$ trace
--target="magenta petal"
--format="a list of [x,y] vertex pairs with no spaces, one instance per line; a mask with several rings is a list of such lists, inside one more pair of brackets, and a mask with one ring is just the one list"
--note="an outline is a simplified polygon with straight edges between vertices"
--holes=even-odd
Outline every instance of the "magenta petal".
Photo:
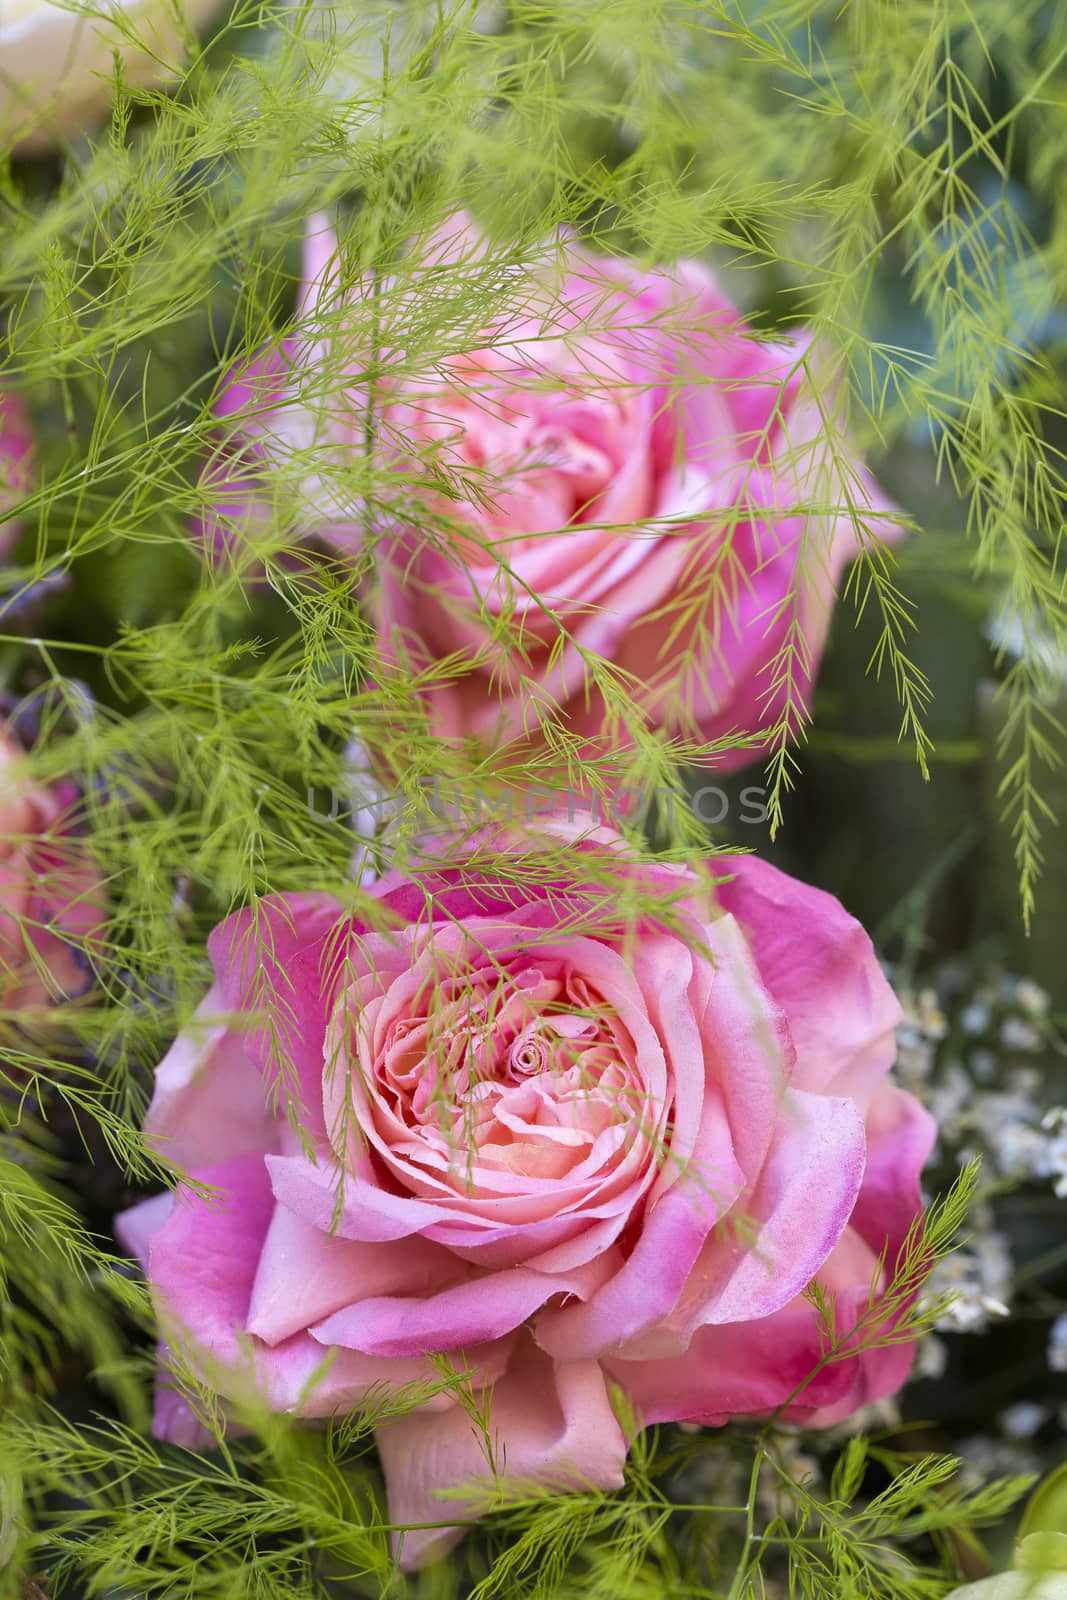
[[[669,1421],[690,1421],[718,1427],[736,1417],[764,1417],[782,1407],[818,1366],[822,1354],[814,1311],[805,1301],[761,1320],[698,1329],[687,1350],[669,1360],[606,1359],[604,1368],[626,1393],[643,1425]],[[826,1366],[805,1387],[790,1414],[798,1421],[821,1406],[838,1404],[854,1392],[854,1376],[846,1362]]]
[[766,1318],[788,1303],[813,1279],[848,1224],[863,1179],[866,1153],[865,1126],[853,1102],[789,1090],[784,1097],[778,1134],[750,1197],[739,1202],[736,1228],[722,1229],[710,1240],[686,1297],[701,1306],[693,1321],[718,1324]]
[[220,1201],[210,1203],[183,1185],[176,1193],[170,1217],[152,1239],[149,1258],[151,1282],[183,1329],[193,1337],[198,1347],[224,1364],[239,1361],[238,1330],[243,1329],[260,1254],[274,1205],[263,1155],[246,1155],[197,1173],[198,1180],[222,1191]]
[[20,395],[0,388],[0,556],[6,556],[19,531],[19,523],[9,516],[11,508],[30,492],[32,486],[33,442],[28,419]]
[[381,1356],[396,1357],[448,1351],[492,1340],[516,1328],[557,1289],[554,1279],[518,1269],[459,1284],[427,1299],[394,1296],[368,1299],[349,1306],[326,1319],[310,1331],[322,1344],[346,1347]]
[[701,1263],[717,1250],[712,1231],[743,1205],[748,1175],[759,1174],[780,1118],[792,1063],[792,1047],[781,1015],[761,984],[734,918],[724,915],[703,930],[712,960],[694,960],[688,994],[699,1037],[670,1019],[667,969],[660,967],[656,1015],[673,1054],[697,1049],[699,1102],[689,1082],[687,1098],[678,1101],[696,1125],[677,1129],[678,1155],[673,1145],[662,1154],[661,1167],[639,1235],[624,1267],[588,1303],[546,1312],[537,1322],[537,1341],[559,1358],[590,1359],[639,1338],[671,1314],[691,1288],[694,1272],[702,1283]]
[[167,1191],[141,1202],[116,1216],[114,1222],[114,1232],[123,1249],[146,1269],[148,1264],[151,1241],[167,1221],[172,1211],[174,1196]]
[[331,266],[337,253],[337,236],[327,212],[317,212],[307,218],[303,249],[302,280],[297,309],[302,316],[308,315],[327,299]]
[[[208,948],[226,1009],[244,1014],[260,1023],[242,1036],[245,1050],[271,1091],[281,1090],[285,1101],[296,1104],[303,1125],[313,1132],[322,1130],[321,1094],[325,1016],[322,987],[350,925],[337,902],[325,894],[269,896],[225,920],[209,937]],[[301,957],[314,949],[315,959],[301,962]]]
[[852,1103],[788,1091],[769,1156],[752,1191],[738,1203],[732,1216],[709,1236],[674,1307],[662,1320],[647,1323],[617,1354],[628,1361],[662,1360],[666,1366],[682,1354],[701,1326],[740,1323],[750,1326],[774,1315],[797,1296],[816,1276],[846,1229],[864,1173],[864,1125]]
[[863,1183],[850,1224],[878,1256],[885,1250],[890,1273],[912,1223],[922,1208],[920,1175],[938,1133],[934,1119],[913,1096],[886,1082],[879,1087],[869,1107],[867,1118],[868,1157]]
[[264,1082],[244,1051],[245,1040],[216,1019],[224,1008],[221,990],[214,986],[157,1067],[153,1097],[144,1122],[144,1136],[161,1155],[185,1169],[213,1164],[231,1157],[272,1148],[277,1142],[277,1122],[267,1105]]
[[895,1395],[907,1379],[915,1357],[915,1345],[912,1340],[888,1343],[836,1364],[836,1369],[844,1371],[851,1383],[838,1397],[822,1399],[820,1391],[812,1384],[813,1395],[805,1390],[783,1414],[785,1420],[800,1422],[809,1427],[829,1427],[847,1418],[859,1408]]
[[796,1086],[848,1095],[865,1107],[869,1094],[891,1065],[895,1052],[894,1030],[901,1017],[900,1005],[880,969],[869,936],[832,895],[802,883],[753,856],[720,858],[715,864],[730,880],[716,886],[718,902],[735,916],[745,930],[763,981],[786,1015],[797,1051]]
[[519,1326],[552,1296],[562,1294],[585,1296],[609,1268],[606,1262],[567,1274],[544,1274],[522,1267],[461,1282],[424,1298],[394,1296],[361,1300],[329,1317],[311,1331],[323,1344],[335,1344],[382,1356],[405,1357],[453,1350],[493,1341]]
[[[479,1508],[513,1483],[518,1494],[528,1494],[534,1484],[550,1490],[616,1489],[622,1486],[627,1444],[610,1405],[603,1374],[595,1362],[554,1363],[524,1339],[507,1373],[492,1389],[488,1428],[494,1443],[494,1461],[489,1460],[482,1431],[460,1406],[434,1414],[419,1412],[379,1428],[376,1435],[386,1479],[390,1520],[400,1530],[408,1526],[477,1514]],[[429,1564],[451,1546],[463,1531],[447,1524],[439,1528],[393,1533],[400,1564],[410,1571]],[[469,1486],[470,1497],[442,1500],[440,1493]]]
[[373,1244],[406,1238],[439,1221],[441,1213],[436,1207],[410,1196],[396,1195],[366,1181],[341,1172],[336,1163],[326,1159],[319,1166],[304,1156],[274,1155],[265,1159],[274,1193],[279,1203],[300,1216],[322,1233]]
[[280,979],[289,962],[300,952],[310,947],[345,919],[340,904],[328,894],[311,893],[267,896],[227,918],[214,929],[208,940],[208,949],[227,1007],[236,1010],[249,1007],[259,992],[264,967],[274,979],[274,988],[286,992]]
[[269,416],[272,407],[282,396],[295,347],[293,340],[284,340],[278,347],[264,346],[244,365],[231,367],[223,378],[214,407],[215,415],[221,420],[238,418],[242,421],[244,434],[250,438],[263,431],[262,417]]
[[[280,1204],[275,1209],[264,1243],[251,1296],[247,1322],[249,1332],[272,1346],[326,1318],[330,1324],[336,1320],[331,1314],[358,1302],[384,1295],[433,1291],[466,1270],[447,1251],[416,1236],[383,1244],[356,1242],[325,1233]],[[323,1343],[350,1344],[344,1338],[324,1337],[320,1328],[313,1330]],[[351,1348],[370,1348],[352,1343]]]
[[370,1388],[399,1386],[425,1380],[433,1375],[425,1362],[384,1361],[348,1351],[327,1352],[306,1333],[298,1333],[271,1348],[248,1332],[247,1317],[259,1261],[275,1205],[262,1156],[246,1156],[195,1174],[199,1180],[222,1194],[209,1202],[186,1188],[178,1190],[170,1217],[152,1238],[149,1259],[149,1279],[158,1297],[160,1320],[171,1343],[180,1346],[201,1372],[228,1397],[258,1398],[273,1409],[317,1418],[355,1409]]
[[[651,1205],[628,1260],[588,1302],[546,1312],[537,1322],[536,1337],[542,1348],[561,1359],[588,1359],[619,1347],[669,1314],[677,1303],[712,1231],[736,1200],[745,1180],[731,1153],[729,1135],[716,1097],[707,1098],[694,1152],[682,1176]],[[669,1152],[664,1163],[669,1172]]]
[[[342,1171],[332,1157],[324,1155],[318,1163],[304,1155],[269,1155],[265,1158],[277,1200],[321,1231],[341,1238],[373,1243],[402,1239],[418,1233],[455,1251],[463,1259],[480,1266],[509,1268],[526,1259],[546,1253],[595,1229],[598,1237],[611,1244],[623,1224],[616,1216],[606,1233],[596,1226],[604,1211],[594,1205],[572,1216],[551,1216],[542,1222],[490,1224],[475,1214],[462,1212],[459,1197],[454,1208],[394,1192],[373,1181]],[[573,1255],[585,1261],[588,1255],[576,1249]]]
[[158,1361],[160,1372],[156,1385],[153,1410],[152,1432],[158,1438],[193,1451],[202,1452],[212,1448],[216,1443],[214,1435],[200,1420],[185,1397],[167,1381],[166,1370],[170,1360],[167,1344],[161,1342],[158,1349]]
[[728,1123],[731,1149],[742,1172],[751,1180],[761,1169],[781,1113],[783,1096],[795,1073],[795,1048],[785,1017],[765,987],[737,920],[727,914],[718,916],[702,930],[711,960],[695,962],[691,993],[695,1013],[700,1024],[707,1071],[703,1117],[708,1119],[714,1095],[720,1096]]

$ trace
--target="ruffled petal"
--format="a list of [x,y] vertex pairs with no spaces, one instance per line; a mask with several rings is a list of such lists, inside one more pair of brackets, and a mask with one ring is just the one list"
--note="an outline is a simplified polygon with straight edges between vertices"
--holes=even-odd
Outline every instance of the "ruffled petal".
[[831,894],[802,883],[754,856],[717,857],[715,865],[726,880],[716,885],[718,904],[735,916],[744,930],[764,983],[785,1014],[798,1055],[794,1081],[800,1088],[850,1095],[864,1109],[873,1091],[889,1069],[895,1054],[894,1030],[902,1015],[900,1004],[880,969],[868,934]]
[[629,1360],[611,1356],[603,1362],[606,1372],[625,1392],[643,1426],[668,1421],[689,1421],[719,1427],[737,1417],[765,1417],[777,1411],[804,1384],[790,1415],[798,1422],[820,1407],[839,1404],[853,1393],[854,1381],[844,1362],[828,1365],[812,1378],[822,1356],[813,1307],[802,1301],[800,1306],[754,1322],[735,1323],[698,1329],[687,1349],[671,1359]]
[[[281,1205],[275,1207],[259,1258],[247,1318],[248,1331],[272,1346],[297,1332],[305,1330],[349,1306],[385,1295],[411,1295],[430,1292],[462,1275],[465,1269],[445,1249],[415,1236],[381,1245],[352,1241],[321,1231]],[[349,1344],[352,1349],[369,1347],[323,1334],[322,1328],[313,1330],[322,1343]]]
[[751,1193],[740,1201],[730,1219],[708,1242],[686,1287],[684,1301],[672,1321],[683,1327],[760,1320],[776,1313],[812,1281],[849,1223],[865,1172],[866,1142],[863,1120],[852,1102],[789,1089],[784,1098],[775,1140]]
[[212,988],[157,1067],[153,1097],[144,1121],[144,1135],[158,1153],[184,1169],[213,1164],[230,1157],[276,1148],[279,1124],[268,1103],[263,1079],[246,1054],[243,1038],[218,1019],[225,1006],[219,985]]
[[324,1320],[310,1331],[324,1344],[335,1344],[380,1356],[409,1357],[491,1342],[514,1330],[554,1295],[574,1295],[585,1299],[613,1268],[611,1252],[587,1266],[568,1273],[543,1274],[524,1267],[473,1278],[425,1297],[393,1296],[360,1300]]
[[257,1025],[241,1035],[245,1053],[260,1072],[270,1094],[281,1093],[281,1104],[295,1105],[303,1127],[314,1133],[323,1127],[321,1098],[326,1008],[324,993],[330,974],[339,963],[350,924],[336,900],[326,894],[293,894],[266,897],[226,919],[211,934],[207,944],[225,1009],[245,1016]]
[[180,1347],[203,1375],[226,1397],[312,1418],[355,1410],[371,1388],[393,1389],[434,1378],[433,1368],[425,1361],[384,1360],[345,1350],[327,1350],[303,1331],[271,1347],[248,1332],[248,1314],[260,1257],[275,1206],[262,1156],[245,1156],[196,1173],[197,1179],[219,1193],[211,1201],[184,1187],[176,1192],[172,1212],[150,1241],[148,1274],[157,1302],[161,1326],[171,1346]]

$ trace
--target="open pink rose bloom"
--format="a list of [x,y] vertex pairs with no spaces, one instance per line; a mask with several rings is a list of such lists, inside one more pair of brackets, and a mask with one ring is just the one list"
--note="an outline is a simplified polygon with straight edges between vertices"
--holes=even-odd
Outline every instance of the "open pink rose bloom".
[[30,464],[32,457],[32,438],[20,398],[13,392],[0,389],[0,555],[7,555],[19,531],[17,521],[8,513],[28,493],[30,486]]
[[101,878],[84,841],[73,831],[73,815],[78,792],[71,783],[44,785],[31,782],[23,770],[25,757],[21,745],[7,729],[0,725],[0,1009],[15,1014],[80,995],[90,984],[89,958],[104,925],[104,896]]
[[[217,408],[229,442],[205,471],[207,543],[230,545],[267,517],[264,489],[273,468],[302,504],[303,531],[353,552],[365,527],[374,526],[379,579],[368,600],[381,637],[381,670],[422,678],[431,728],[439,736],[539,749],[545,717],[560,719],[586,757],[627,742],[627,730],[604,696],[604,673],[641,717],[699,744],[744,735],[749,743],[718,755],[719,771],[757,757],[761,736],[803,724],[839,579],[857,550],[898,536],[896,514],[850,446],[840,411],[842,389],[806,333],[770,340],[756,336],[701,263],[647,271],[621,258],[598,256],[569,239],[502,264],[462,214],[413,247],[402,280],[360,281],[342,293],[334,236],[322,218],[310,223],[297,333],[229,378]],[[498,311],[480,333],[449,328],[429,354],[404,351],[428,304],[443,306],[479,271]],[[368,409],[366,333],[373,303],[380,323],[372,408]],[[374,476],[374,510],[358,498],[369,447]]]
[[[603,831],[562,844],[557,832],[532,842],[490,832],[372,890],[383,924],[375,932],[324,895],[273,896],[221,923],[208,942],[216,983],[158,1068],[146,1131],[153,1145],[213,1195],[185,1187],[142,1203],[119,1218],[120,1239],[143,1262],[157,1302],[163,1338],[224,1394],[313,1418],[352,1411],[366,1397],[439,1376],[430,1357],[446,1354],[490,1403],[496,1477],[470,1411],[446,1390],[376,1430],[394,1525],[431,1524],[400,1538],[400,1560],[413,1567],[437,1556],[496,1493],[620,1486],[629,1441],[620,1418],[712,1424],[773,1414],[819,1426],[898,1389],[912,1360],[907,1339],[857,1346],[830,1362],[807,1288],[815,1280],[833,1300],[842,1336],[863,1319],[920,1211],[919,1174],[933,1138],[931,1118],[888,1079],[899,1009],[863,931],[835,900],[750,857],[717,857],[708,874],[638,861]],[[195,1416],[163,1378],[155,1429],[178,1442],[196,1441]]]

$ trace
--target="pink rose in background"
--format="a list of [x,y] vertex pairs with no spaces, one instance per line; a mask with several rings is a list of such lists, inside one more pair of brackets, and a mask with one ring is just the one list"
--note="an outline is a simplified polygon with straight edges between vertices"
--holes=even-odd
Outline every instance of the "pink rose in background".
[[[16,735],[0,720],[0,1010],[20,1013],[81,993],[87,987],[88,957],[104,922],[104,892],[99,872],[71,823],[78,792],[73,784],[35,784],[24,771],[25,753]],[[0,389],[0,556],[8,555],[20,528],[8,512],[27,495],[32,485],[33,445],[27,416],[18,394]]]
[[[340,378],[336,394],[324,391],[324,373],[328,366],[329,341],[323,334],[295,334],[259,351],[253,361],[225,373],[213,411],[219,425],[215,447],[200,476],[201,511],[194,517],[191,532],[208,559],[216,563],[241,556],[242,547],[265,538],[276,547],[278,528],[294,522],[294,539],[315,533],[351,551],[358,547],[364,517],[359,497],[343,480],[345,451],[339,458],[337,412],[347,417],[364,412],[362,399],[351,395]],[[335,242],[332,232],[322,233],[321,224],[308,232],[304,252],[304,281],[297,302],[298,325],[304,329],[315,314],[317,299]],[[364,453],[360,448],[353,461],[357,469]]]
[[8,730],[0,726],[0,1010],[19,1013],[80,994],[88,987],[92,949],[103,929],[105,896],[100,874],[84,841],[73,830],[73,809],[78,794],[73,784],[33,784],[22,769],[26,758],[21,745]]
[[32,441],[28,421],[20,398],[13,392],[0,389],[0,556],[8,554],[18,534],[18,524],[8,513],[29,491],[31,484]]
[[[621,258],[596,257],[570,239],[502,267],[468,218],[459,214],[412,250],[406,275],[341,294],[332,233],[321,217],[310,222],[299,337],[232,378],[222,405],[236,401],[254,420],[244,436],[278,465],[291,454],[296,417],[320,448],[323,473],[307,471],[306,525],[348,551],[354,547],[362,516],[355,498],[343,513],[343,464],[359,465],[372,438],[380,582],[372,599],[384,669],[424,675],[431,727],[444,738],[539,746],[544,717],[559,714],[588,757],[625,741],[625,730],[612,725],[589,658],[601,657],[641,715],[700,742],[768,732],[790,702],[806,712],[838,580],[862,540],[898,537],[893,509],[849,447],[838,413],[839,385],[828,383],[808,334],[759,340],[698,262],[648,272]],[[435,333],[433,307],[447,329],[450,299],[480,270],[499,311],[468,349],[463,332]],[[380,327],[372,427],[365,402],[371,296]],[[446,347],[433,357],[404,354],[419,325]],[[742,765],[759,752],[750,746],[718,757],[720,771]],[[788,673],[774,664],[788,646]]]
[[[119,1238],[145,1264],[166,1338],[234,1399],[254,1385],[268,1406],[314,1418],[351,1410],[367,1395],[433,1377],[437,1352],[470,1370],[475,1394],[492,1385],[490,1419],[503,1486],[620,1486],[628,1442],[611,1403],[615,1384],[642,1423],[681,1419],[715,1426],[740,1415],[826,1424],[899,1387],[912,1359],[906,1341],[853,1353],[819,1368],[824,1346],[805,1288],[816,1279],[835,1300],[842,1334],[867,1312],[872,1283],[885,1282],[920,1205],[918,1178],[934,1129],[917,1102],[887,1081],[899,1009],[862,930],[836,901],[749,857],[714,861],[727,880],[714,889],[688,869],[639,863],[604,832],[560,846],[561,826],[535,844],[487,832],[441,864],[383,878],[373,891],[389,931],[370,931],[324,895],[274,896],[220,924],[208,941],[216,984],[160,1065],[145,1130],[154,1147],[216,1193],[208,1201],[189,1187],[144,1202],[119,1218]],[[434,1558],[457,1536],[452,1520],[477,1513],[491,1470],[476,1423],[450,1393],[376,1429],[394,1524],[442,1523],[404,1536],[400,1559],[412,1567]],[[176,1392],[162,1386],[155,1421],[161,1436],[194,1443],[196,1421]],[[285,1101],[297,1108],[304,1140],[292,1134]],[[644,909],[628,917],[619,907],[633,895]]]
[[[269,526],[275,510],[266,473],[271,458],[269,429],[259,428],[260,413],[270,417],[283,388],[289,347],[263,352],[239,379],[227,382],[216,404],[215,415],[221,425],[217,449],[201,471],[199,489],[203,497],[203,509],[193,520],[192,533],[209,560],[219,563],[240,553],[242,544],[251,543]],[[228,420],[239,415],[241,424],[236,437],[226,432]]]

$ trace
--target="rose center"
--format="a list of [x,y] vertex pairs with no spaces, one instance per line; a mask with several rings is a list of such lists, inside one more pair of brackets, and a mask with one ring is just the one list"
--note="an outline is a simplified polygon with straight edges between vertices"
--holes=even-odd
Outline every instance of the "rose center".
[[509,971],[475,969],[438,977],[415,995],[404,1012],[386,1025],[373,1063],[371,1108],[382,1136],[413,1175],[432,1175],[468,1192],[477,1172],[505,1172],[534,1179],[560,1177],[624,1141],[611,1131],[631,1126],[640,1100],[632,1040],[617,1013],[559,958],[535,963],[520,958]]

